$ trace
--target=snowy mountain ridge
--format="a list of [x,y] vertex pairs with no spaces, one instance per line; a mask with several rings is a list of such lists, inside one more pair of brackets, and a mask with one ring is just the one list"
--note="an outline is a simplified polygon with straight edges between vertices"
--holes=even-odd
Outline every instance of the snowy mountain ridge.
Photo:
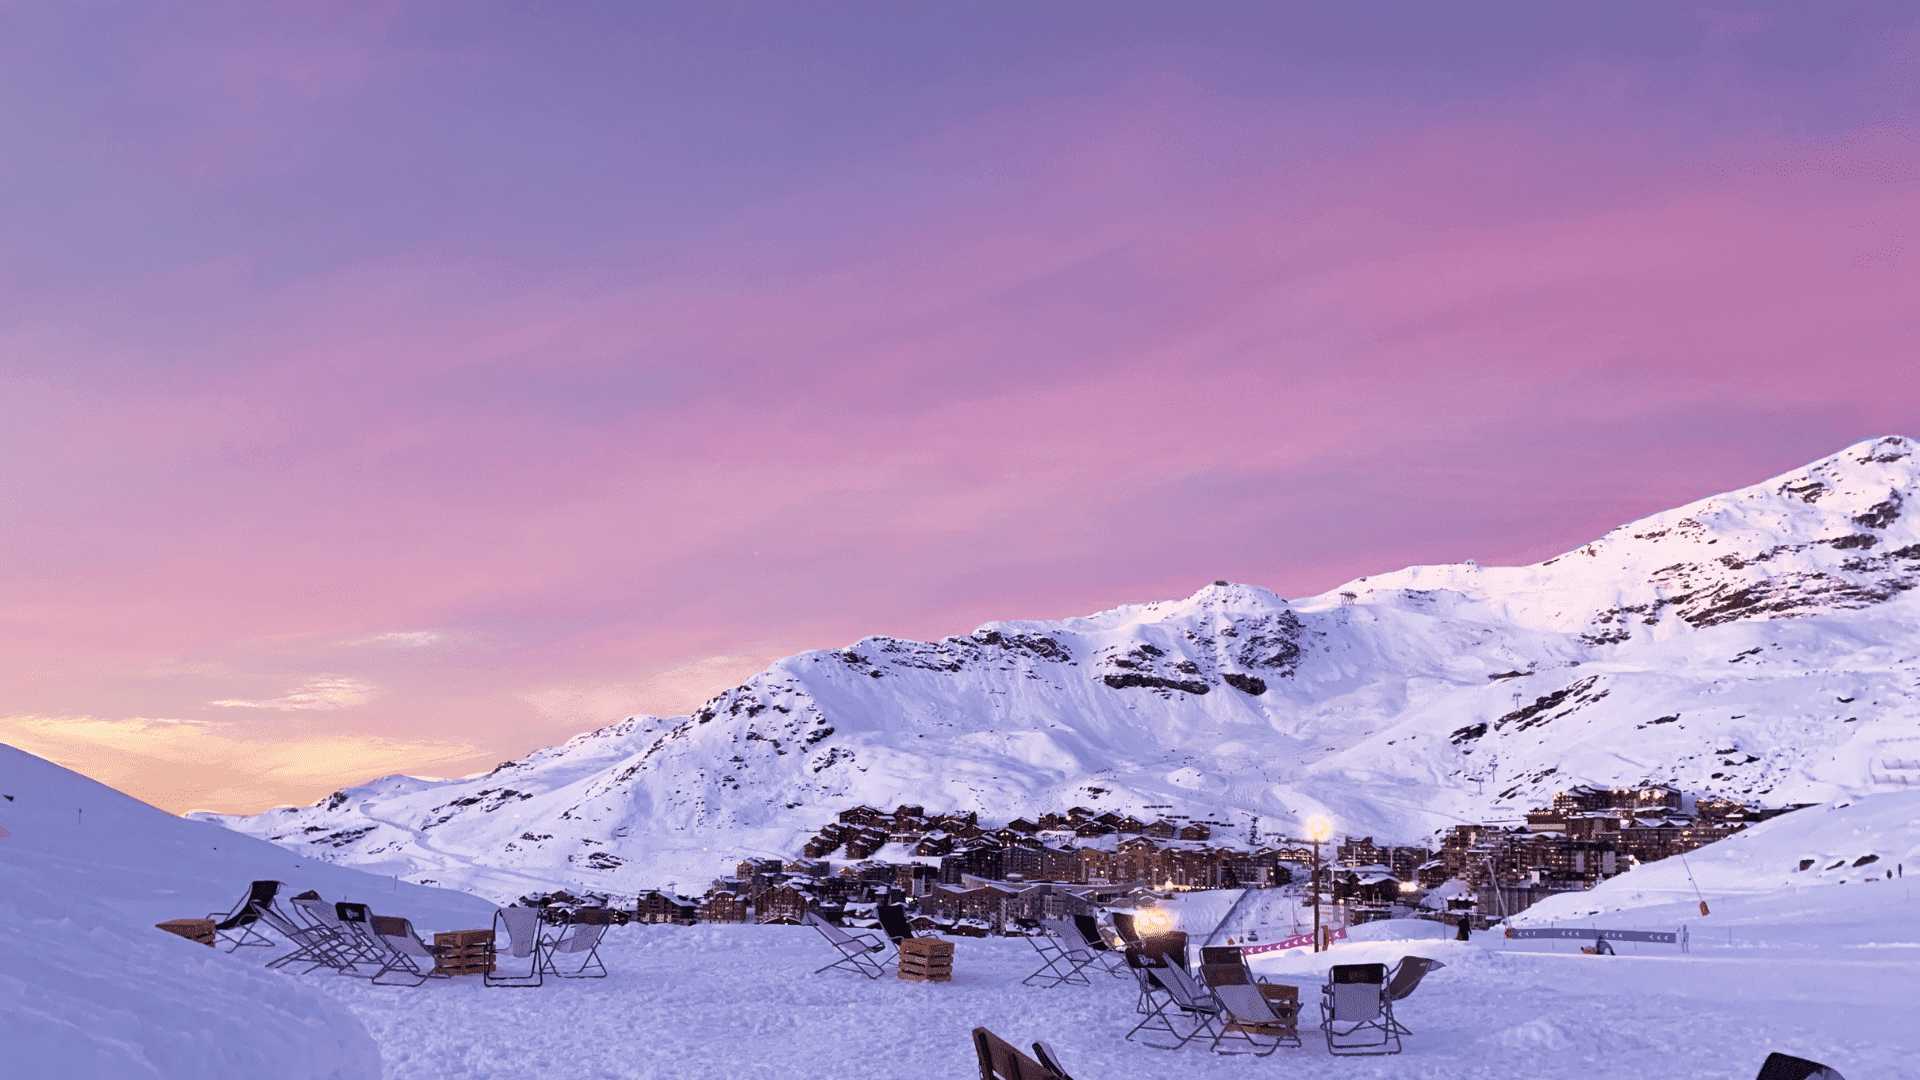
[[747,854],[792,854],[805,836],[848,805],[910,802],[1003,818],[1079,804],[1139,812],[1151,807],[1286,830],[1310,813],[1328,813],[1341,831],[1413,841],[1457,821],[1510,818],[1572,783],[1672,782],[1687,791],[1775,804],[1821,801],[1920,781],[1920,446],[1901,436],[1862,442],[1800,470],[1627,524],[1578,549],[1529,567],[1415,566],[1290,602],[1256,586],[1216,582],[1181,600],[1129,605],[1078,618],[997,622],[933,643],[881,637],[785,658],[683,717],[632,717],[461,781],[390,778],[341,791],[313,806],[216,820],[319,857],[503,896],[557,883],[628,892],[674,879],[702,882]]

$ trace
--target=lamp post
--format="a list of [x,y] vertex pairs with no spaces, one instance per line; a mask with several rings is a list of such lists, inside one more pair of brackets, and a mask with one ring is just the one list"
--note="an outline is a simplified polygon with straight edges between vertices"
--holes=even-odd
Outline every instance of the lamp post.
[[1317,953],[1323,950],[1321,929],[1320,892],[1321,843],[1329,837],[1331,832],[1331,821],[1323,815],[1315,815],[1306,821],[1307,834],[1313,845],[1313,855],[1310,886],[1312,890],[1313,920],[1313,951]]

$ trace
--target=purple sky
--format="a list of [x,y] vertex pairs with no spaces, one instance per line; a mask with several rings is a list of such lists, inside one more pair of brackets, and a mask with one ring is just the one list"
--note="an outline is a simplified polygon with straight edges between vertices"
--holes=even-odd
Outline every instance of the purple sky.
[[938,637],[996,617],[1056,616],[1181,594],[1220,576],[1301,594],[1411,562],[1536,560],[1645,513],[1780,472],[1868,435],[1919,432],[1920,18],[1911,4],[1785,6],[1776,14],[1674,5],[1375,5],[1356,17],[1328,5],[687,5],[409,5],[374,15],[256,5],[0,5],[0,736],[174,808],[257,809],[391,770],[459,774],[633,711],[681,711],[782,654],[880,633]]

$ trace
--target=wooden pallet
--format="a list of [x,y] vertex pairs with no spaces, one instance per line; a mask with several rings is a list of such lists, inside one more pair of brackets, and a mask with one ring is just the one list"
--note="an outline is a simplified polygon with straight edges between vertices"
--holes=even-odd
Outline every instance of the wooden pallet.
[[910,938],[901,942],[897,976],[903,980],[923,982],[944,982],[952,980],[953,942],[935,938]]
[[434,934],[434,947],[436,955],[436,971],[449,975],[473,975],[490,973],[494,966],[494,941],[492,929],[442,932]]
[[210,919],[177,919],[160,922],[156,925],[159,929],[210,947],[214,947],[216,938],[215,923]]

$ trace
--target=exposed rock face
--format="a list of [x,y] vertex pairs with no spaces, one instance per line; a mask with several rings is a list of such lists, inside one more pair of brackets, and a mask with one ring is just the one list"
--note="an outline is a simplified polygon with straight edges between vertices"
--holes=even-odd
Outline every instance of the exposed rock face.
[[1171,803],[1196,814],[1259,815],[1282,830],[1298,815],[1324,809],[1352,831],[1413,839],[1458,819],[1505,815],[1573,782],[1673,781],[1688,790],[1765,801],[1810,800],[1897,783],[1920,754],[1902,740],[1920,739],[1920,462],[1907,438],[1864,442],[1791,474],[1635,522],[1555,559],[1526,567],[1422,566],[1364,579],[1292,603],[1256,586],[1215,583],[1182,600],[1128,606],[1076,619],[995,623],[932,643],[880,637],[787,658],[681,718],[632,717],[460,782],[389,778],[337,793],[318,804],[228,822],[329,859],[404,866],[446,882],[474,866],[603,889],[705,879],[742,854],[789,852],[821,820],[854,803],[914,803],[1008,817],[1093,799],[1113,810]]

